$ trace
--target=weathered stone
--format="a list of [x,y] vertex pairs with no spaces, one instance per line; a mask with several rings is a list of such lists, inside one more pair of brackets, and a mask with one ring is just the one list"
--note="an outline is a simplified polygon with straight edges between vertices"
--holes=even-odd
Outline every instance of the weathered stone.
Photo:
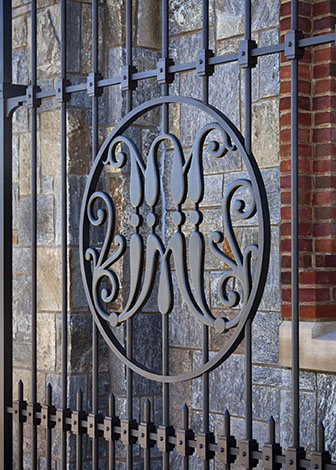
[[[123,97],[120,85],[116,85],[109,88],[109,121],[111,124],[116,123],[122,118],[126,111],[126,103]],[[108,59],[108,72],[110,77],[118,76],[120,72],[123,62],[122,47],[116,47],[109,50]]]
[[28,53],[27,49],[17,49],[12,51],[12,71],[13,83],[18,84],[24,84],[28,82],[28,72],[29,68],[28,63]]
[[[81,22],[80,29],[80,45],[78,48],[78,59],[80,59],[80,73],[88,73],[92,72],[92,6],[88,4],[81,4],[81,13],[78,14]],[[109,14],[110,11],[108,7],[110,2],[107,2],[107,8],[98,7],[98,66],[99,70],[103,70],[103,43],[106,39],[118,34],[116,27],[115,29],[119,7],[115,4],[118,2],[113,2],[115,5],[115,13],[116,15],[113,19],[113,27],[104,28],[104,21],[106,21],[104,15]],[[70,48],[72,52],[74,48],[72,44]],[[104,37],[106,32],[107,38]],[[107,41],[106,43],[110,45]]]
[[29,111],[26,107],[21,107],[16,110],[13,114],[13,120],[12,118],[13,126],[13,132],[24,132],[29,130]]
[[13,272],[14,276],[17,273],[23,274],[27,274],[31,272],[31,250],[30,248],[18,247],[14,247],[13,250]]
[[85,27],[81,29],[81,6],[79,3],[70,1],[72,2],[67,2],[67,44],[66,42],[67,47],[66,51],[67,73],[83,71],[81,69],[80,55],[81,49],[81,41],[80,43],[81,35],[85,31]]
[[[189,0],[182,2],[178,0],[174,0],[170,2],[169,17],[169,30],[170,34],[175,34],[193,30],[201,29],[202,25],[202,5],[196,0]],[[209,26],[213,25],[214,21],[214,4],[213,0],[209,1]]]
[[67,114],[67,125],[68,145],[67,149],[68,157],[68,174],[87,174],[89,169],[90,155],[88,151],[88,141],[86,117],[85,111],[76,109],[70,109]]
[[103,11],[105,23],[104,34],[104,42],[109,48],[117,45],[121,45],[123,36],[125,31],[125,3],[118,0],[106,0],[106,5]]
[[[191,403],[192,395],[192,385],[190,381],[173,384],[169,385],[169,394],[170,398],[169,407],[169,415],[170,423],[178,429],[181,425],[181,410],[185,403]],[[189,350],[184,350],[176,348],[169,348],[169,361],[170,373],[171,375],[175,374],[184,373],[190,371],[192,367],[192,352]]]
[[[228,38],[232,36],[236,36],[244,32],[244,3],[231,0],[219,0],[216,4],[217,28],[217,38],[219,39]],[[252,1],[252,29],[257,30],[272,26],[277,26],[279,22],[279,2],[277,1],[270,4],[266,4],[257,0]]]
[[[244,356],[233,354],[221,365],[212,372],[209,377],[210,385],[210,390],[217,391],[210,394],[210,410],[213,412],[223,413],[227,408],[232,415],[244,416],[244,404],[245,400],[244,393]],[[192,390],[192,402],[193,408],[202,409],[202,382],[200,378],[193,381]],[[201,353],[195,350],[194,355],[194,367],[200,364],[201,358]],[[210,359],[216,354],[210,353]]]
[[60,112],[55,110],[41,113],[40,117],[41,127],[40,137],[41,141],[40,145],[41,147],[41,160],[42,176],[56,176],[60,175],[61,169],[60,157],[61,153],[60,124]]
[[277,166],[279,163],[279,99],[272,99],[270,100],[253,104],[252,109],[252,147],[253,153],[260,167],[263,168],[273,166]]
[[219,41],[217,41],[217,54],[219,55],[223,55],[225,54],[238,52],[239,43],[243,38],[243,36],[238,37],[230,38]]
[[13,280],[13,337],[15,341],[22,342],[29,342],[31,338],[31,307],[32,309],[31,300],[31,276],[15,276]]
[[87,310],[87,300],[85,294],[82,280],[81,276],[79,254],[79,250],[75,248],[70,249],[69,262],[69,302],[71,310]]
[[335,409],[336,405],[336,381],[334,375],[318,374],[317,377],[318,397],[317,404],[317,419],[322,422],[325,428],[325,440],[326,448],[331,454],[334,461],[336,458],[336,442],[335,438],[336,418],[336,413]]
[[61,301],[62,297],[61,292],[62,292],[61,285],[61,250],[57,248],[52,248],[38,247],[37,252],[37,278],[39,285],[37,300],[37,306],[40,311],[60,311],[62,303]]
[[60,74],[60,39],[60,4],[56,5],[52,5],[48,8],[39,11],[37,17],[37,64],[38,80]]
[[21,16],[13,19],[12,24],[12,45],[13,49],[14,49],[27,46],[27,21],[26,16]]
[[272,227],[271,232],[271,246],[269,266],[268,270],[267,279],[262,299],[260,303],[259,310],[272,311],[281,311],[281,294],[280,271],[280,227]]
[[158,4],[156,0],[140,0],[137,5],[136,14],[136,43],[138,47],[161,48],[161,34],[159,26],[158,28],[158,23],[160,20],[158,16]]
[[273,26],[278,26],[279,22],[279,0],[275,0],[274,2],[262,2],[258,0],[253,0],[252,5],[252,30],[258,30]]
[[31,366],[31,345],[29,344],[25,344],[14,342],[13,343],[13,366],[19,368],[24,368],[29,369]]
[[[37,199],[37,242],[40,243],[47,244],[53,242],[54,238],[54,211],[53,206],[54,204],[52,196],[39,196]],[[19,229],[18,233],[19,243],[22,244],[30,243],[31,239],[31,197],[27,198],[22,198],[19,202],[18,227]]]
[[[308,452],[314,449],[315,445],[315,430],[316,408],[316,397],[315,393],[305,392],[300,392],[300,424],[299,428],[300,432],[300,445],[306,447]],[[292,432],[292,407],[291,403],[292,399],[291,392],[286,390],[280,390],[281,397],[280,416],[280,445],[286,448],[292,445],[292,441],[293,437]]]
[[[174,303],[174,307],[172,311],[169,315],[169,337],[170,345],[180,347],[196,348],[201,346],[202,330],[202,324],[191,311],[184,301],[179,289],[175,273],[173,273],[172,279],[173,283]],[[208,282],[209,278],[205,274],[205,290],[207,299],[208,301]]]
[[[24,399],[28,402],[30,402],[32,398],[31,393],[31,369],[20,369],[14,366],[13,371],[13,401],[18,399],[18,383],[21,379],[23,383],[24,395]],[[44,401],[45,395],[45,374],[43,373],[37,372],[37,401],[41,402]],[[28,426],[25,426],[26,429]]]
[[54,187],[53,182],[54,182],[52,177],[46,177],[42,179],[42,183],[41,187],[42,193],[47,194],[53,194]]
[[40,312],[37,316],[37,362],[39,370],[45,370],[50,371],[55,370],[56,360],[56,337],[55,314],[40,314]]
[[253,418],[267,420],[271,415],[277,422],[279,418],[280,406],[280,391],[272,387],[258,386],[252,386],[253,401],[252,402]]
[[281,321],[281,317],[280,313],[264,313],[258,312],[252,324],[252,352],[253,362],[269,364],[277,364],[279,355],[279,334],[278,332]]
[[[299,378],[300,390],[311,391],[315,391],[317,388],[316,377],[316,373],[300,370]],[[292,387],[292,377],[290,369],[280,369],[282,377],[282,385],[285,387]]]
[[[182,63],[193,61],[196,59],[196,55],[198,51],[202,48],[202,36],[201,32],[197,32],[197,33],[185,35],[180,37],[179,44],[179,50],[178,48],[179,56],[179,62]],[[210,28],[209,33],[209,48],[214,50],[215,46],[214,30]],[[200,81],[200,88],[202,87],[201,83],[202,79]]]
[[239,128],[239,78],[238,80],[239,72],[238,63],[233,63],[216,67],[215,72],[211,79],[209,95],[209,103],[217,108],[226,115],[227,115],[232,122]]
[[[271,96],[278,95],[280,91],[279,64],[279,56],[276,54],[272,55],[264,56],[260,58],[260,97],[263,98]],[[279,39],[279,34],[277,29],[275,30],[267,31],[260,33],[260,47],[272,45],[278,43]]]

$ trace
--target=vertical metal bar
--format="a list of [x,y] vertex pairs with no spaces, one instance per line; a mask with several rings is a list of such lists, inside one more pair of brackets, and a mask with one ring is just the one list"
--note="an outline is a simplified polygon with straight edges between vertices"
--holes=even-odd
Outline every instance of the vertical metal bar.
[[[115,443],[112,439],[110,442],[109,440],[108,464],[108,470],[115,470]],[[115,415],[115,399],[113,394],[110,394],[109,399],[109,416],[113,418]],[[112,425],[113,427],[113,423],[112,421]]]
[[[146,399],[144,406],[144,422],[146,423],[150,423],[151,419],[150,410],[150,403],[149,399]],[[151,465],[150,462],[150,449],[149,447],[144,449],[144,470],[150,470]]]
[[[66,103],[64,99],[61,104],[61,195],[62,217],[62,394],[61,404],[63,409],[67,408],[67,348],[68,344],[67,331],[67,172],[66,149],[67,138],[66,135],[67,128],[66,123]],[[61,79],[66,81],[66,0],[61,0]],[[61,431],[61,470],[66,470],[66,449],[67,435],[66,431]]]
[[325,432],[323,423],[320,421],[318,425],[317,434],[317,443],[316,450],[319,452],[324,452],[325,450]]
[[[224,436],[230,436],[230,430],[231,432],[230,425],[230,419],[231,419],[229,411],[228,412],[227,408],[224,414]],[[230,470],[231,466],[231,464],[224,464],[224,470]]]
[[[162,0],[162,26],[161,24],[162,32],[162,58],[168,58],[169,54],[169,0]],[[169,120],[169,111],[168,104],[163,104],[162,119],[162,124],[163,132],[168,132]],[[163,84],[162,89],[163,95],[169,95],[169,84]]]
[[[98,360],[99,338],[98,329],[93,318],[92,321],[92,362],[93,366],[92,373],[92,411],[94,414],[98,414]],[[92,3],[92,71],[94,74],[98,73],[98,0],[93,0]],[[98,151],[98,96],[92,96],[92,161],[94,161]],[[92,466],[93,470],[98,470],[99,461],[98,442],[98,438],[94,437],[92,440]]]
[[[252,322],[248,320],[245,327],[245,405],[246,427],[245,433],[247,439],[252,439]],[[249,67],[244,70],[245,102],[245,145],[247,153],[251,153],[251,104],[252,97],[251,84],[251,68]],[[251,40],[251,0],[245,0],[244,40]]]
[[[47,470],[51,470],[51,463],[52,465],[51,456],[51,443],[52,431],[50,427],[46,430],[46,468]],[[51,407],[52,403],[52,388],[50,384],[50,382],[47,386],[46,391],[46,405],[50,407]]]
[[[82,470],[82,434],[80,433],[76,435],[76,470]],[[76,396],[76,408],[79,413],[79,419],[81,419],[81,413],[83,409],[83,396],[81,388],[77,393]]]
[[[205,372],[202,376],[203,398],[203,432],[205,433],[209,431],[209,374]],[[208,49],[209,45],[209,0],[202,0],[202,45],[203,49]],[[202,363],[204,364],[208,362],[209,358],[209,327],[203,324],[202,347]],[[209,78],[207,75],[202,78],[202,98],[204,103],[208,103],[209,87]],[[203,463],[203,470],[209,470],[209,461],[205,460]]]
[[[31,352],[31,388],[32,394],[31,398],[33,403],[37,403],[37,110],[35,106],[30,109],[31,127],[31,268],[32,290],[32,309],[31,332],[32,351]],[[32,0],[31,5],[31,85],[36,87],[37,81],[37,40],[36,36],[37,32],[36,27],[37,14],[36,9],[36,0]],[[32,470],[37,470],[37,427],[32,424],[32,454],[31,456]]]
[[[132,67],[132,0],[126,0],[126,65]],[[133,373],[131,369],[127,367],[127,388],[126,392],[127,400],[127,408],[126,412],[128,420],[131,420],[133,415]],[[132,344],[133,342],[133,320],[132,318],[126,321],[126,352],[128,358],[132,358],[133,350]],[[133,452],[132,445],[127,445],[126,454],[126,469],[131,470],[133,461]],[[127,90],[126,95],[126,102],[127,112],[130,112],[132,108],[132,90]]]
[[269,420],[269,443],[271,444],[275,444],[275,422],[273,416],[271,416]]
[[[293,447],[299,447],[299,347],[299,305],[298,262],[298,60],[294,58],[291,62],[291,252],[292,264],[291,268],[292,318],[292,406],[293,414],[292,418],[293,432]],[[298,4],[297,0],[291,0],[291,29],[296,30],[298,26]]]
[[[185,403],[182,409],[182,428],[183,430],[187,430],[189,425],[189,412],[188,407]],[[189,457],[187,456],[183,456],[182,459],[182,470],[189,470]]]
[[[167,376],[169,372],[169,319],[167,314],[162,314],[162,373]],[[161,16],[162,20],[161,28],[162,34],[162,58],[168,58],[169,54],[169,30],[168,26],[169,4],[169,0],[162,0],[161,8],[162,8]],[[162,414],[163,426],[169,426],[169,383],[162,383],[162,398],[163,404]],[[167,133],[169,129],[169,109],[168,104],[163,104],[162,109],[162,132]],[[163,452],[162,456],[163,470],[169,470],[169,452]],[[168,83],[162,85],[162,91],[163,95],[169,95],[169,87]]]
[[[17,446],[18,466],[18,470],[23,470],[23,423],[21,419],[18,419]],[[18,386],[18,399],[19,401],[23,401],[23,382],[19,379]]]
[[[0,470],[6,470],[12,468],[12,418],[5,409],[11,404],[12,398],[12,119],[6,117],[6,106],[4,97],[0,95],[0,336],[0,454]],[[10,84],[12,80],[12,0],[0,0],[0,84]]]

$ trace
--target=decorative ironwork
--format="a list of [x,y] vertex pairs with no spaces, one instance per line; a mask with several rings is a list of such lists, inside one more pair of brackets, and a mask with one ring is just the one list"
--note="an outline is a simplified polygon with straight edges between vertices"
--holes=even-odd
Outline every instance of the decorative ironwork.
[[[158,261],[160,265],[157,306],[160,313],[165,316],[172,311],[174,300],[170,263],[173,258],[178,287],[186,304],[197,320],[221,333],[235,327],[234,340],[226,342],[217,358],[191,374],[196,376],[218,364],[234,350],[242,339],[242,329],[247,319],[254,317],[265,282],[269,255],[269,218],[265,190],[260,173],[253,156],[246,152],[241,134],[227,118],[214,108],[193,99],[180,97],[162,97],[140,106],[130,113],[108,137],[97,157],[89,177],[83,201],[81,219],[81,262],[83,279],[89,304],[96,321],[108,343],[128,365],[138,372],[161,381],[170,381],[173,377],[155,374],[127,358],[111,329],[130,319],[140,311],[152,293]],[[125,130],[146,111],[163,104],[176,102],[196,107],[209,115],[211,121],[200,129],[189,152],[185,157],[180,141],[172,133],[161,133],[152,143],[146,160],[132,139],[124,135]],[[224,231],[215,230],[206,241],[201,231],[202,215],[200,208],[204,194],[203,155],[206,141],[208,155],[213,158],[221,158],[229,151],[238,150],[246,164],[250,179],[238,179],[227,188],[222,199],[222,215]],[[128,159],[130,164],[130,202],[133,209],[129,224],[135,229],[128,243],[124,235],[114,233],[117,215],[111,195],[96,188],[104,167],[124,168]],[[166,142],[173,150],[170,184],[170,193],[176,209],[171,218],[177,229],[165,245],[156,230],[159,220],[156,210],[159,202],[161,184],[158,157],[160,146]],[[204,294],[204,277],[205,253],[207,243],[212,252],[226,267],[218,282],[218,295],[226,309],[240,306],[232,320],[216,318],[211,311]],[[119,280],[112,266],[124,255],[127,249],[130,255],[130,282],[128,298],[121,314],[111,310],[110,306],[119,296]],[[233,226],[233,219],[248,219],[256,215],[259,223],[259,239],[257,245],[249,245],[242,250],[237,241]],[[101,249],[90,246],[90,225],[95,228],[103,225],[106,230]],[[188,215],[194,227],[187,241],[183,228],[186,221],[186,215],[182,207],[188,196],[194,207]],[[145,240],[140,231],[145,222],[139,210],[144,203],[150,210],[145,220],[151,231]],[[233,256],[224,253],[220,246],[225,236]],[[174,377],[174,381],[190,379],[190,374]],[[230,279],[236,280],[241,289],[231,287]],[[256,265],[252,282],[252,259]],[[246,191],[243,196],[236,196],[242,188]]]

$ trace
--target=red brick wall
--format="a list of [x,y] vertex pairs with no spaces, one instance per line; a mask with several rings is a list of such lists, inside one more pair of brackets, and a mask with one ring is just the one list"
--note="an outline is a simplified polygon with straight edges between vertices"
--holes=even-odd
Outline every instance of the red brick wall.
[[[334,45],[324,45],[307,49],[299,67],[299,222],[300,308],[300,315],[304,320],[336,318],[336,112],[336,49]],[[282,314],[285,319],[291,316],[291,296],[290,215],[291,208],[290,183],[290,62],[286,62],[282,54],[280,73],[281,98],[280,103],[280,144],[281,196],[281,240]],[[325,1],[313,1],[299,2],[299,28],[306,36],[324,33],[332,31],[336,22],[336,0]],[[290,2],[283,1],[280,12],[280,28],[282,40],[284,35],[290,28]]]

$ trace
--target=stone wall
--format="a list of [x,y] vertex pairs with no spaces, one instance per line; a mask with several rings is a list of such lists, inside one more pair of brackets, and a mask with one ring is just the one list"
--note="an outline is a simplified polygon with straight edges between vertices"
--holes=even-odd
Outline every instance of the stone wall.
[[[279,328],[281,323],[280,236],[281,213],[280,172],[280,93],[280,57],[274,55],[261,58],[252,73],[253,87],[253,151],[265,181],[271,216],[271,254],[269,274],[262,302],[253,324],[253,433],[258,442],[265,442],[268,436],[267,423],[271,413],[276,421],[276,437],[284,447],[291,445],[291,391],[290,370],[279,366]],[[60,406],[61,334],[61,289],[60,108],[54,99],[44,100],[38,111],[38,397],[43,403],[46,384],[51,383],[55,405]],[[91,163],[91,99],[84,93],[76,93],[69,103],[67,117],[68,143],[68,213],[69,279],[68,332],[69,338],[68,371],[69,407],[74,408],[77,389],[83,389],[84,409],[91,410],[91,341],[92,319],[88,311],[79,272],[78,231],[81,200]],[[25,399],[30,400],[31,305],[30,245],[30,118],[27,109],[19,109],[14,115],[14,298],[14,390],[20,377],[25,382]],[[230,358],[210,375],[210,392],[211,426],[217,434],[223,431],[223,412],[227,407],[232,416],[232,432],[239,438],[244,438],[244,350],[241,345]],[[322,418],[326,426],[327,444],[335,456],[336,449],[333,434],[335,424],[336,382],[333,375],[301,371],[301,443],[311,449],[315,446],[315,424]],[[204,214],[203,232],[208,233],[221,224],[221,196],[232,180],[247,175],[239,152],[229,152],[223,159],[215,161],[207,158],[204,165],[206,194],[201,208]],[[43,90],[52,87],[60,72],[59,23],[60,5],[57,1],[39,0],[38,5],[38,81]],[[72,83],[84,82],[91,68],[91,3],[71,0],[68,4],[68,77]],[[99,5],[100,47],[100,68],[105,78],[118,75],[125,58],[124,1],[106,0]],[[176,63],[192,61],[201,44],[201,2],[171,0],[170,5],[170,55]],[[170,318],[170,370],[189,370],[201,361],[200,331],[175,288],[175,306]],[[155,67],[160,54],[160,35],[157,0],[136,0],[134,4],[134,63],[139,71]],[[239,129],[244,129],[244,105],[243,76],[236,62],[218,67],[209,81],[209,102],[227,115]],[[217,55],[237,51],[239,41],[243,38],[244,10],[242,1],[210,0],[210,46]],[[126,369],[108,350],[100,338],[99,357],[99,409],[105,413],[109,392],[115,393],[118,414],[125,415]],[[30,24],[30,4],[23,0],[14,0],[13,5],[13,70],[16,83],[29,82]],[[253,1],[252,27],[254,40],[261,46],[279,42],[280,4],[266,1]],[[197,380],[170,387],[170,421],[179,427],[181,419],[180,411],[185,401],[190,408],[191,424],[196,431],[201,425],[201,382]],[[147,336],[159,341],[161,330],[155,302],[149,302],[135,321],[135,332],[141,330],[141,335],[135,335],[134,354],[141,358],[146,356],[149,363],[157,366],[157,352],[141,339]],[[125,94],[118,85],[105,90],[99,101],[100,144],[126,111]],[[172,108],[170,128],[181,140],[185,153],[189,150],[193,139],[203,123],[203,117],[184,107]],[[149,395],[156,424],[161,422],[161,385],[134,376],[134,419],[141,420],[144,400]],[[128,169],[109,173],[104,183],[123,215],[118,226],[124,230],[129,223]],[[152,113],[132,127],[130,135],[146,155],[150,143],[159,132],[160,116]],[[201,82],[195,72],[178,75],[169,90],[173,94],[201,98]],[[213,311],[218,315],[226,313],[214,292],[222,266],[210,257],[206,269],[206,292]],[[140,83],[134,94],[134,106],[160,94],[160,87],[153,81]],[[256,239],[257,228],[255,218],[234,227],[238,240],[245,245]],[[172,204],[168,197],[161,209],[160,229],[165,238],[175,230],[171,221]],[[172,149],[166,148],[161,157],[163,185],[167,188]],[[129,277],[127,263],[119,271],[124,290],[120,298],[125,299]],[[220,340],[217,334],[210,337],[210,356],[218,351]],[[90,468],[91,442],[84,438],[86,466]],[[44,468],[44,438],[39,434],[40,469]],[[28,430],[25,440],[26,468],[29,468],[30,439]],[[53,455],[59,461],[59,441],[54,431]],[[100,469],[106,466],[106,449],[102,444]],[[135,448],[135,460],[141,469],[141,451]],[[180,468],[177,456],[172,454],[173,468]],[[118,447],[121,469],[124,455]],[[160,469],[159,453],[154,456]],[[193,459],[192,468],[198,468],[198,463]],[[216,461],[213,468],[221,469]],[[74,454],[69,450],[70,462]],[[186,201],[185,210],[191,209]]]

